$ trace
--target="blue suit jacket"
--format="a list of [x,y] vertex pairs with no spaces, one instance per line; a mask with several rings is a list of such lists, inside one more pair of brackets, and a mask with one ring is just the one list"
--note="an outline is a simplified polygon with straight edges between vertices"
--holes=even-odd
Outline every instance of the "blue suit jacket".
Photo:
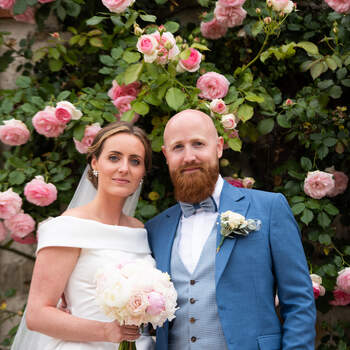
[[[312,285],[297,225],[284,195],[248,189],[236,188],[225,182],[221,193],[219,213],[229,210],[239,213],[247,218],[260,219],[262,223],[260,230],[251,232],[247,237],[226,238],[216,257],[215,269],[216,297],[220,320],[229,350],[269,350],[314,349],[315,327],[316,315]],[[177,204],[161,213],[146,224],[151,248],[159,269],[168,272],[171,276],[170,263],[172,246],[181,214],[181,207]],[[156,350],[168,350],[168,322],[157,330]],[[275,311],[274,302],[277,287],[280,304],[280,311],[283,322],[279,321]],[[218,217],[217,245],[221,241],[219,215]]]

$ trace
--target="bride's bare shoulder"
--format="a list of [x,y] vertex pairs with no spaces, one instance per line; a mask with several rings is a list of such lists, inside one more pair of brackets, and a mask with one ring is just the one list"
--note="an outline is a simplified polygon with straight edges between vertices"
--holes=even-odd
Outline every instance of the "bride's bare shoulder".
[[86,218],[87,214],[85,208],[84,210],[84,206],[80,207],[79,207],[68,209],[61,214],[61,216],[71,216],[81,218]]
[[134,217],[129,216],[125,216],[125,220],[126,222],[125,226],[131,227],[134,228],[144,228],[144,224],[139,220]]

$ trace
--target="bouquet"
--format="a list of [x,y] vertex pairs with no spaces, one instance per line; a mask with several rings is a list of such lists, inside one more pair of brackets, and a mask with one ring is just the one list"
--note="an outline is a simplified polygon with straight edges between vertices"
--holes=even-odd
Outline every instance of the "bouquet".
[[[98,271],[96,275],[96,295],[97,301],[107,316],[115,320],[119,321],[121,325],[135,325],[140,327],[144,324],[151,323],[153,327],[162,326],[166,320],[172,321],[175,317],[177,294],[169,275],[155,268],[149,260],[136,260],[125,264],[106,266]],[[126,349],[136,349],[135,343],[130,343],[124,340],[119,346],[119,350]]]

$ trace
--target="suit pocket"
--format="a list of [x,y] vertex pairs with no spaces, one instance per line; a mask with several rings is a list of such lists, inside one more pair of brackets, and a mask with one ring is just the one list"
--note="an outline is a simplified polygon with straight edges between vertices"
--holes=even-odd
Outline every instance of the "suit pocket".
[[267,335],[259,336],[257,339],[258,344],[259,346],[259,350],[280,350],[281,348],[281,334],[275,334],[271,335]]

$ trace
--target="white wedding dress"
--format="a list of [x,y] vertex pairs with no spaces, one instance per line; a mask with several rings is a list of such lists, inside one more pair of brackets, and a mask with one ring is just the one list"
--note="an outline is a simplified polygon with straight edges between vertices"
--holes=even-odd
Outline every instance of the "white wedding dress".
[[[69,216],[61,216],[45,221],[39,226],[38,235],[38,246],[37,251],[46,247],[54,246],[75,247],[81,248],[81,253],[64,291],[68,307],[72,315],[87,319],[109,322],[113,321],[104,314],[95,300],[96,286],[94,281],[97,270],[108,263],[116,265],[137,259],[149,259],[154,264],[148,243],[146,230],[142,228],[134,228],[104,224],[96,221]],[[24,336],[16,337],[12,349],[19,350],[118,350],[118,344],[106,342],[73,342],[60,340],[27,330]],[[153,339],[149,336],[142,336],[135,342],[138,350],[148,350],[153,349]]]

